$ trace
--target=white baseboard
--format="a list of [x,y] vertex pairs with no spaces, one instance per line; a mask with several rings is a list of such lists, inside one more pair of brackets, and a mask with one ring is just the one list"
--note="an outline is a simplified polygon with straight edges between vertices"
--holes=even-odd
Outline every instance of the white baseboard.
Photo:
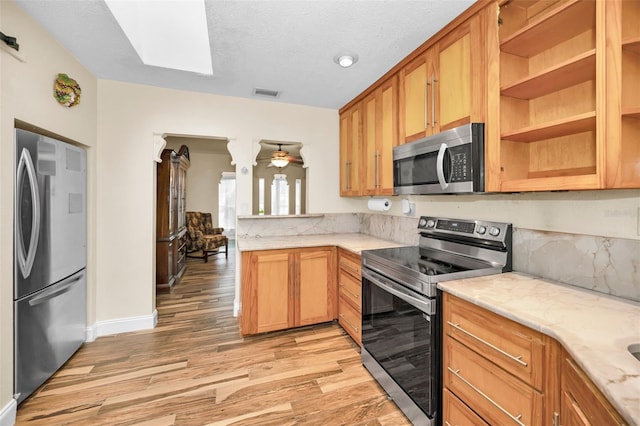
[[117,319],[104,321],[100,321],[91,326],[86,328],[86,342],[92,342],[98,337],[123,333],[144,330],[153,329],[157,324],[157,309],[150,315]]
[[4,408],[0,411],[0,426],[14,426],[16,421],[17,407],[17,401],[12,398],[9,403],[6,404]]

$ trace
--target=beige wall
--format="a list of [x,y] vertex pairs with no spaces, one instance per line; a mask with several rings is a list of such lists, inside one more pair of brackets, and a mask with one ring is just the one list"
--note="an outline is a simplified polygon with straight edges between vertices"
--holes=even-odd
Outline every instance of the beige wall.
[[[88,276],[89,322],[93,322],[94,314],[93,300],[95,281],[95,238],[93,217],[95,213],[95,155],[96,139],[97,83],[96,78],[77,62],[68,52],[63,49],[12,1],[4,0],[0,2],[0,27],[3,33],[16,37],[20,46],[19,59],[14,56],[5,48],[0,49],[0,107],[0,336],[0,410],[10,402],[13,394],[13,276],[13,219],[14,119],[20,120],[73,140],[88,148],[89,239]],[[58,104],[53,97],[53,85],[57,73],[66,73],[80,84],[82,91],[81,103],[71,109]]]
[[[224,153],[212,152],[206,149],[202,149],[201,143],[194,144],[190,144],[188,138],[175,143],[172,138],[168,138],[167,147],[177,151],[183,143],[189,147],[190,157],[190,167],[187,174],[187,181],[186,204],[187,211],[195,211],[208,212],[212,214],[212,220],[215,227],[219,226],[218,211],[218,185],[221,179],[222,172],[234,172],[236,167],[231,165],[231,157],[228,152]],[[226,148],[227,141],[217,140],[212,140],[207,143],[214,144],[220,144]]]
[[259,140],[296,140],[304,143],[309,164],[309,187],[314,189],[308,195],[310,212],[352,211],[359,201],[339,198],[338,173],[326,173],[326,164],[338,164],[338,115],[336,110],[323,109],[179,91],[99,80],[98,139],[103,142],[98,149],[99,210],[97,217],[99,263],[96,314],[98,322],[149,315],[153,312],[155,271],[155,163],[153,159],[153,135],[164,134],[227,138],[236,169],[238,214],[251,214],[252,174],[254,159],[260,149]]

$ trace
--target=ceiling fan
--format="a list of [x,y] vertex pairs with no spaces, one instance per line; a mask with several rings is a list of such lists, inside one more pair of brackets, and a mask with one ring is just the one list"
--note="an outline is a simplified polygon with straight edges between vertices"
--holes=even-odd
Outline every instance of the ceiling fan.
[[290,160],[289,157],[289,152],[283,151],[281,145],[283,144],[278,144],[278,149],[272,153],[271,160],[272,165],[278,168],[282,168],[288,165]]

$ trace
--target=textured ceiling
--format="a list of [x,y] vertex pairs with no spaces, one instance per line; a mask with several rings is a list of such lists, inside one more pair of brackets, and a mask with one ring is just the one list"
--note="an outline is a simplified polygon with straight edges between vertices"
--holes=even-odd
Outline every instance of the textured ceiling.
[[[470,0],[205,0],[214,74],[207,76],[143,65],[139,58],[102,0],[17,0],[18,4],[44,27],[83,64],[99,78],[184,90],[338,109],[365,89],[412,51],[474,2]],[[334,57],[344,51],[358,54],[358,62],[350,69],[343,69],[333,62]],[[255,88],[280,91],[280,95],[275,99],[253,94]]]

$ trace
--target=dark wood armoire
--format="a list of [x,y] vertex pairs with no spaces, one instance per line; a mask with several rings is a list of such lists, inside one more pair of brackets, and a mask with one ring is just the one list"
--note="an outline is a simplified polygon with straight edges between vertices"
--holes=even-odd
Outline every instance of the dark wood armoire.
[[187,171],[190,165],[189,149],[186,145],[182,145],[178,152],[171,149],[165,149],[161,156],[162,162],[157,165],[157,206],[156,227],[157,231],[156,250],[156,287],[158,291],[168,290],[180,280],[186,268],[186,222],[185,218],[186,202],[186,185]]

